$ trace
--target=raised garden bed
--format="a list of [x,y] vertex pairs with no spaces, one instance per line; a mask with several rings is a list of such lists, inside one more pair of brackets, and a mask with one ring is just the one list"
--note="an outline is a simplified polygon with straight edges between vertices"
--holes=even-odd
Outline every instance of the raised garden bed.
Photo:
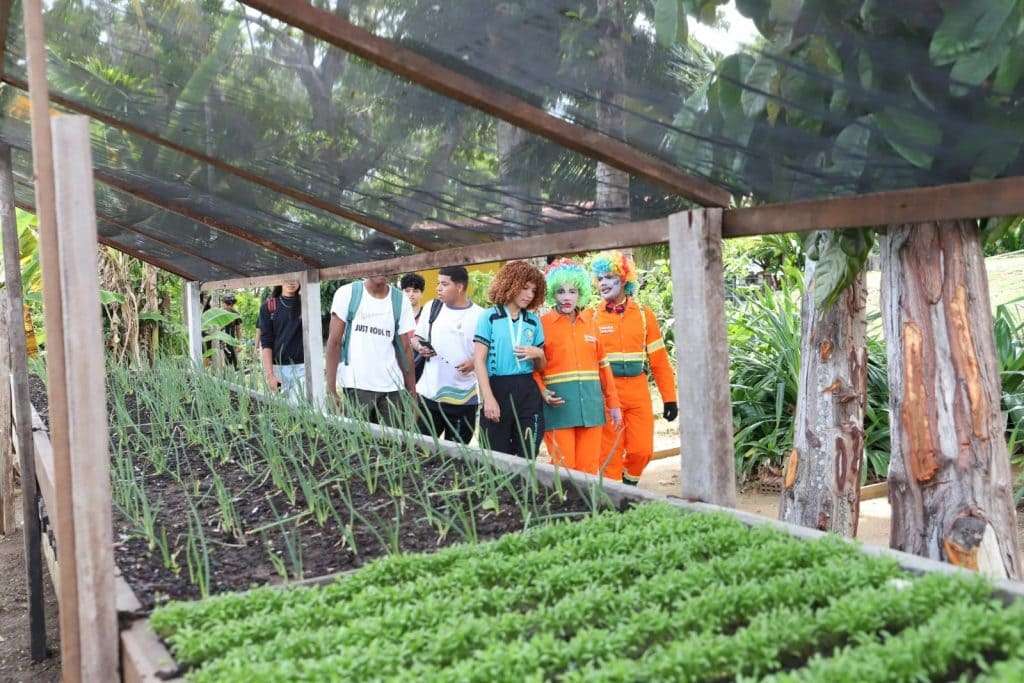
[[[593,509],[590,502],[573,488],[550,490],[482,461],[430,453],[413,443],[384,442],[368,430],[352,430],[325,416],[251,399],[246,392],[231,392],[213,378],[171,366],[138,373],[111,366],[108,381],[116,563],[146,611],[167,598],[197,598],[221,592],[345,572],[388,553],[430,551],[458,542],[485,540],[561,517],[581,518]],[[33,376],[33,400],[45,420],[45,387]]]
[[683,513],[657,502],[622,513],[604,513],[578,523],[552,525],[484,544],[451,548],[427,555],[389,557],[326,586],[282,590],[266,589],[161,607],[150,620],[195,681],[368,680],[429,681],[721,681],[769,676],[782,680],[1014,680],[1024,668],[1024,605],[992,600],[992,587],[981,578],[960,574],[909,575],[893,558],[867,556],[836,537],[804,542],[766,526],[750,527],[724,514]]

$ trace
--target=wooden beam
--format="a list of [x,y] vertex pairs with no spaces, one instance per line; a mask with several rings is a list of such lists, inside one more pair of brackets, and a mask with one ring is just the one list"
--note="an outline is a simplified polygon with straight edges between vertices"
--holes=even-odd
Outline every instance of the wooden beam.
[[43,281],[45,327],[47,338],[48,405],[55,470],[55,490],[59,499],[56,509],[52,513],[57,534],[61,591],[59,615],[62,668],[64,679],[70,683],[81,681],[83,661],[79,633],[76,550],[73,530],[71,456],[68,426],[67,382],[63,331],[64,309],[59,237],[57,229],[51,132],[47,77],[47,62],[41,0],[22,0],[30,105],[33,167],[39,232],[38,238]]
[[668,239],[668,217],[650,220],[542,235],[521,239],[475,245],[366,263],[328,267],[320,270],[321,280],[364,277],[370,275],[389,275],[453,265],[465,265],[559,254],[570,254],[588,251],[618,248],[664,242]]
[[[68,438],[76,451],[70,463],[71,496],[78,605],[78,635],[81,652],[81,677],[83,681],[112,681],[118,676],[118,633],[112,533],[112,503],[105,384],[105,361],[97,264],[98,251],[89,124],[87,116],[58,116],[51,121],[54,149],[59,151],[53,158],[58,224],[61,236],[59,254],[62,294],[66,313],[61,326],[64,337]],[[59,565],[67,558],[60,552],[65,540],[58,538]]]
[[[316,196],[239,167],[156,134],[144,128],[102,112],[97,109],[54,93],[50,99],[65,108],[86,115],[112,127],[128,132],[208,165],[218,170],[266,188],[300,202],[425,250],[438,249],[437,244],[422,238],[396,224],[326,201]],[[5,74],[2,81],[16,88],[27,90],[27,84],[22,80]]]
[[301,280],[306,271],[296,271],[277,274],[258,276],[242,277],[216,281],[203,281],[200,286],[202,291],[249,289],[263,287],[270,287],[282,284],[285,280]]
[[182,203],[163,199],[145,187],[130,185],[114,175],[99,169],[94,169],[94,177],[99,181],[154,206],[189,219],[256,245],[310,267],[321,267],[325,263],[277,243],[271,239],[253,234],[246,229],[204,214]]
[[974,219],[998,216],[1024,214],[1024,175],[996,180],[951,184],[939,186],[761,206],[727,211],[723,219],[723,237],[730,238],[767,234],[926,222],[960,219]]
[[194,366],[198,369],[203,369],[202,322],[202,307],[200,299],[200,291],[199,282],[186,282],[183,294],[184,314],[188,343],[189,356]]
[[725,288],[722,259],[721,221],[723,212],[718,209],[705,209],[676,214],[670,218],[669,242],[672,279],[679,395],[681,452],[685,457],[682,461],[682,498],[735,508],[736,492],[728,350],[725,316]]
[[[197,276],[189,272],[162,259],[144,253],[138,250],[119,243],[103,236],[98,235],[97,239],[103,245],[117,250],[130,255],[153,266],[178,276],[186,280],[198,280]],[[36,213],[35,207],[25,202],[17,201],[15,203],[18,208],[31,213]]]
[[29,649],[33,661],[40,661],[46,657],[46,617],[43,589],[43,562],[39,513],[39,490],[33,433],[33,412],[29,389],[28,345],[25,329],[25,294],[22,289],[22,255],[17,237],[17,217],[14,210],[14,176],[11,170],[10,146],[0,144],[0,221],[3,225],[3,258],[7,304],[10,311],[10,327],[7,334],[10,351],[10,394],[13,405],[13,441],[22,478],[22,523],[29,616]]
[[427,57],[366,31],[334,13],[314,6],[305,0],[241,0],[247,5],[298,28],[307,33],[440,94],[463,103],[592,158],[656,183],[680,195],[704,205],[729,206],[731,193],[701,178],[685,174],[673,165],[638,150],[629,144],[594,130],[565,121],[522,99],[446,67]]
[[5,60],[10,16],[14,0],[0,0],[0,78],[5,74]]
[[325,357],[322,329],[320,283],[317,271],[309,271],[300,277],[301,293],[301,311],[306,393],[309,401],[320,408],[326,405]]

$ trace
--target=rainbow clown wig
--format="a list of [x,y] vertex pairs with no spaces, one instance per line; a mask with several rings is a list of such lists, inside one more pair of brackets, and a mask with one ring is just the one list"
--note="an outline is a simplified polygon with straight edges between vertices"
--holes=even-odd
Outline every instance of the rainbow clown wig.
[[593,257],[590,263],[591,273],[595,281],[601,276],[610,275],[617,276],[622,280],[624,293],[631,297],[636,294],[638,287],[638,278],[635,266],[631,258],[619,251],[604,251]]
[[566,258],[560,258],[549,265],[545,272],[545,278],[547,285],[546,297],[548,306],[552,308],[557,308],[556,295],[559,289],[566,286],[576,289],[579,295],[577,307],[582,310],[589,305],[593,297],[593,289],[591,283],[591,278],[582,263]]

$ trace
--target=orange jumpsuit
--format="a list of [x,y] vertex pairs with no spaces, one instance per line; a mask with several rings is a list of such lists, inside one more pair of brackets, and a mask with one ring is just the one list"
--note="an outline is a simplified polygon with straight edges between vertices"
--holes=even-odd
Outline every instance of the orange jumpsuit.
[[622,312],[611,310],[602,302],[593,314],[594,323],[610,364],[623,413],[625,429],[618,433],[606,422],[602,437],[601,452],[612,453],[606,473],[607,478],[637,482],[653,454],[654,432],[654,417],[644,362],[649,364],[663,402],[677,402],[675,374],[671,366],[658,323],[650,308],[640,305],[631,297],[625,300]]
[[543,393],[546,386],[565,402],[558,406],[544,405],[545,432],[544,440],[552,461],[560,466],[596,474],[611,453],[602,450],[602,426],[606,424],[606,409],[620,407],[610,366],[593,324],[590,312],[579,313],[574,321],[568,316],[552,310],[541,317],[544,333],[544,347],[547,363],[544,371],[533,373]]

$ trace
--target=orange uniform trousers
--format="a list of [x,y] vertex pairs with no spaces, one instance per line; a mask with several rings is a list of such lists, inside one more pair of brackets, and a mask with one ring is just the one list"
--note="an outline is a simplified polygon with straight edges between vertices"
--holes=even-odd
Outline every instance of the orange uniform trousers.
[[607,451],[602,451],[602,426],[570,427],[546,431],[544,437],[545,444],[553,464],[564,468],[573,469],[592,474],[597,474],[604,459],[602,452],[607,456]]
[[609,460],[604,474],[607,479],[637,481],[653,455],[654,435],[654,417],[647,373],[629,377],[614,377],[615,384],[623,414],[624,429],[618,433],[609,417],[603,427],[600,450]]

